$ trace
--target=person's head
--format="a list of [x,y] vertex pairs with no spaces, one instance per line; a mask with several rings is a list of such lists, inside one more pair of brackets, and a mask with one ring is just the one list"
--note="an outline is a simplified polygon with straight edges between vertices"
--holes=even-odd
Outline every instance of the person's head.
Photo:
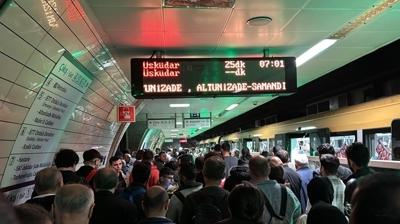
[[136,158],[135,156],[136,160],[142,160],[144,151],[142,150],[138,150],[136,153]]
[[297,169],[299,169],[303,167],[307,167],[309,163],[308,158],[305,154],[297,154],[294,159],[295,163],[296,170]]
[[204,160],[205,161],[210,158],[214,156],[216,156],[222,159],[224,159],[221,153],[213,151],[211,152],[210,152],[206,154],[205,153]]
[[333,146],[328,143],[324,143],[322,144],[317,147],[317,151],[320,157],[325,154],[328,154],[335,155],[335,150]]
[[178,173],[180,178],[179,179],[183,184],[186,182],[191,182],[195,180],[196,175],[195,171],[195,167],[193,164],[189,163],[185,163],[180,166],[179,171]]
[[356,142],[347,147],[346,151],[346,155],[348,162],[349,166],[354,172],[363,167],[367,167],[370,159],[370,154],[368,148],[363,144],[359,142]]
[[257,156],[250,159],[249,164],[250,173],[251,177],[254,181],[268,179],[268,177],[270,173],[270,167],[268,159],[262,156]]
[[103,157],[96,149],[89,149],[83,153],[83,157],[84,161],[85,164],[93,166],[94,168],[98,168],[101,164]]
[[131,162],[131,158],[132,158],[131,154],[127,153],[124,153],[123,157],[126,163],[130,163]]
[[178,157],[178,164],[180,165],[184,163],[192,163],[193,165],[194,161],[193,156],[190,154],[184,154]]
[[316,177],[311,180],[307,186],[307,191],[310,203],[313,205],[318,202],[321,201],[331,204],[334,196],[334,192],[333,187],[330,181],[327,177]]
[[94,177],[94,187],[96,191],[105,190],[111,191],[115,190],[116,187],[118,183],[119,179],[118,180],[118,175],[113,168],[102,168],[97,171]]
[[165,216],[168,208],[169,202],[169,198],[168,194],[165,189],[159,186],[154,186],[149,188],[145,194],[142,202],[142,206],[145,213],[147,217],[150,217]]
[[14,209],[9,201],[4,197],[2,193],[0,193],[0,224],[19,224],[18,220],[15,213],[15,209]]
[[259,154],[262,156],[267,157],[275,155],[271,152],[267,151],[263,151]]
[[63,178],[61,172],[59,171],[55,168],[44,168],[37,173],[35,177],[35,190],[38,195],[40,195],[52,193],[54,194],[57,190],[59,188],[64,185],[63,184]]
[[203,168],[204,164],[204,160],[205,160],[203,156],[200,156],[196,158],[195,161],[195,167],[196,169],[201,171]]
[[233,188],[228,198],[229,208],[231,212],[233,218],[249,221],[252,223],[259,223],[261,219],[263,212],[265,201],[264,203],[264,198],[263,194],[256,187],[252,185],[248,182],[243,183],[245,184],[240,184]]
[[122,171],[123,163],[121,157],[117,156],[112,156],[109,160],[109,165],[118,173]]
[[321,166],[320,171],[323,176],[336,175],[340,163],[339,159],[335,156],[331,154],[322,154],[324,155],[320,156],[320,162]]
[[284,176],[284,170],[282,165],[283,165],[282,161],[279,158],[279,157],[274,156],[266,158],[269,160],[270,170],[269,179],[274,180],[276,180],[278,183],[283,184],[285,183]]
[[158,155],[159,155],[159,159],[163,162],[165,163],[169,161],[168,160],[167,155],[165,151],[161,151]]
[[233,156],[237,158],[241,157],[240,156],[240,151],[238,150],[234,150]]
[[377,223],[392,224],[396,224],[400,223],[400,213],[398,212],[400,209],[400,178],[398,174],[388,173],[377,173],[370,175],[361,180],[352,199],[352,211],[350,221],[353,224],[373,224]]
[[71,149],[61,149],[60,151],[56,153],[54,160],[55,166],[58,168],[71,168],[74,170],[79,161],[79,157],[75,151]]
[[141,163],[137,163],[133,168],[131,172],[131,176],[133,181],[133,183],[145,185],[147,182],[150,176],[151,170],[151,168],[149,164],[145,162],[139,162]]
[[280,151],[281,150],[286,150],[280,145],[275,145],[274,147],[273,145],[272,151],[274,154],[275,156],[276,154],[276,153]]
[[226,178],[224,184],[223,188],[228,191],[232,191],[234,187],[238,185],[243,183],[243,181],[250,181],[251,177],[250,178],[249,170],[248,166],[235,166],[230,169],[230,176]]
[[177,171],[179,167],[178,162],[174,160],[170,160],[172,161],[167,161],[169,162],[165,163],[164,167],[167,167],[173,170],[173,171]]
[[169,189],[167,188],[174,183],[174,176],[175,174],[173,170],[167,167],[164,167],[160,170],[159,175],[159,185],[165,188],[165,189]]
[[151,150],[147,150],[145,151],[144,151],[143,155],[142,160],[148,162],[152,162],[154,158],[154,154]]
[[275,153],[273,154],[278,157],[279,157],[281,161],[285,164],[288,163],[289,159],[289,155],[287,151],[282,149],[280,150],[279,150]]
[[88,223],[91,216],[94,205],[94,194],[92,190],[88,187],[84,185],[78,184],[68,184],[70,185],[65,185],[58,190],[55,196],[54,205],[55,223]]
[[40,206],[35,204],[25,203],[26,204],[22,204],[15,207],[15,211],[20,224],[53,224],[52,219],[47,210]]
[[348,224],[348,222],[345,216],[342,211],[341,211],[336,207],[331,205],[331,204],[323,202],[321,202],[312,206],[312,207],[307,216],[307,224]]
[[230,144],[227,142],[223,142],[225,143],[222,143],[221,147],[224,152],[230,152]]
[[225,176],[225,164],[224,160],[217,156],[213,156],[209,158],[205,161],[205,162],[202,173],[206,182],[206,185],[208,180],[215,181],[221,181]]
[[213,149],[214,152],[221,152],[221,145],[220,144],[216,144]]
[[242,158],[244,158],[248,160],[252,157],[250,153],[250,150],[246,147],[245,147],[241,150]]

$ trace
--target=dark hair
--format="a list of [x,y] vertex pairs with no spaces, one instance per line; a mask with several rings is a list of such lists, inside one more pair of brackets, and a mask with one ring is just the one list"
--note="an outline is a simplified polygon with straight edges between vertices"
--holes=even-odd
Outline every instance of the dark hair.
[[274,154],[268,151],[263,151],[259,154],[265,157],[271,156],[275,155]]
[[284,176],[284,170],[282,166],[281,165],[277,166],[272,166],[270,162],[271,169],[270,167],[270,170],[269,179],[274,180],[276,180],[278,183],[283,184],[285,183]]
[[91,149],[87,150],[83,153],[83,157],[84,161],[90,161],[96,158],[100,159],[101,160],[103,159],[102,155],[95,149]]
[[307,186],[307,191],[309,200],[312,206],[313,205],[320,201],[327,202],[325,203],[331,204],[333,200],[334,194],[334,190],[332,185],[330,181],[327,177],[314,177],[309,183]]
[[230,172],[230,176],[226,178],[225,182],[224,183],[224,189],[228,191],[232,191],[233,188],[238,185],[243,183],[243,181],[250,181],[251,178],[249,172],[249,168],[246,166],[235,166],[231,168]]
[[61,187],[63,182],[63,178],[61,172],[55,168],[44,168],[37,173],[35,177],[35,187],[36,193],[40,194],[47,193],[51,193],[49,192],[55,193],[58,187]]
[[112,165],[112,163],[118,161],[118,160],[122,160],[122,158],[118,156],[112,156],[109,160],[109,164]]
[[142,160],[144,151],[142,150],[138,150],[136,153],[135,158],[138,160]]
[[152,161],[154,157],[154,153],[150,150],[145,150],[147,151],[144,151],[143,155],[142,160],[147,161]]
[[0,193],[0,216],[1,218],[0,223],[3,224],[15,224],[19,223],[15,213],[15,209],[14,209],[9,201],[9,200],[6,199],[2,193]]
[[287,151],[282,149],[273,154],[276,156],[280,158],[283,163],[288,163],[289,159],[289,155]]
[[245,184],[241,184],[237,186],[233,189],[229,195],[228,200],[230,210],[233,218],[236,218],[242,220],[250,221],[253,223],[260,223],[261,218],[263,213],[264,205],[264,197],[262,192],[252,185],[247,182]]
[[161,154],[166,154],[166,152],[164,151],[160,151],[158,154],[158,156],[161,156]]
[[118,178],[118,174],[111,168],[102,168],[97,171],[94,177],[94,181],[95,189],[99,189],[110,190],[116,187],[118,183],[119,179]]
[[225,164],[224,160],[217,156],[213,156],[208,159],[205,162],[203,169],[203,176],[209,179],[216,180],[222,180],[225,176],[224,171],[225,173]]
[[179,175],[184,177],[188,180],[194,180],[196,176],[195,172],[195,168],[193,164],[189,163],[183,163],[185,164],[181,164],[179,171]]
[[159,172],[159,177],[161,177],[167,175],[175,175],[174,171],[168,167],[163,167]]
[[335,151],[333,146],[332,146],[328,143],[324,143],[320,145],[317,148],[317,149],[319,156],[321,156],[325,154],[328,154],[335,155]]
[[349,159],[354,162],[357,166],[362,167],[367,167],[370,159],[370,154],[368,148],[363,144],[359,142],[355,142],[357,143],[352,143],[348,148],[347,146],[346,153],[347,159]]
[[220,152],[221,150],[221,145],[219,144],[217,144],[215,145],[213,150],[217,152]]
[[183,154],[179,156],[178,159],[178,160],[180,164],[187,163],[192,163],[192,164],[194,163],[193,156],[190,154]]
[[340,164],[339,160],[336,156],[329,154],[323,154],[320,158],[320,162],[322,167],[323,167],[325,172],[329,175],[335,175],[337,172],[338,168]]
[[196,158],[195,161],[195,168],[199,170],[202,170],[204,165],[204,157],[202,156],[200,156]]
[[175,171],[178,169],[178,165],[177,161],[173,161],[173,160],[171,161],[167,161],[169,162],[165,163],[164,167],[167,167]]
[[37,224],[52,223],[52,218],[50,217],[49,212],[39,205],[26,203],[16,206],[15,209],[16,215],[20,222],[20,224]]
[[136,164],[135,165],[131,172],[133,183],[145,184],[148,180],[150,176],[151,168],[151,167],[148,163],[144,162],[140,162]]
[[255,176],[258,177],[268,177],[270,173],[270,167],[268,159],[262,156],[257,156],[250,159],[249,164],[250,174]]
[[275,145],[274,147],[273,145],[272,151],[274,154],[275,156],[276,154],[276,153],[280,151],[280,150],[284,150],[287,151],[282,147],[284,146],[279,145]]
[[54,162],[57,168],[70,167],[74,166],[74,165],[78,164],[79,160],[79,157],[75,151],[71,149],[61,149],[60,151],[56,153],[55,157]]
[[212,151],[212,152],[207,153],[204,157],[204,161],[205,161],[214,156],[216,156],[222,159],[223,159],[223,157],[221,153]]
[[250,150],[246,147],[244,147],[241,151],[242,156],[240,157],[244,160],[248,160],[247,161],[251,159],[252,157],[250,153]]
[[230,150],[230,144],[228,142],[224,142],[221,146],[222,150],[225,151],[229,152]]
[[377,173],[370,175],[361,180],[358,186],[358,190],[354,196],[352,201],[353,203],[351,217],[350,219],[352,224],[373,224],[377,223],[394,224],[400,223],[400,206],[398,202],[400,193],[400,176],[394,173]]

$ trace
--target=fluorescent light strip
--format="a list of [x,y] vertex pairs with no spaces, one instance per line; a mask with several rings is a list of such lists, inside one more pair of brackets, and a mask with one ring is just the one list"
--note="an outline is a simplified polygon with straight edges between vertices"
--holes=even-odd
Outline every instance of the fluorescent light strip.
[[237,107],[239,104],[233,104],[229,106],[224,110],[229,111]]
[[178,122],[177,120],[176,125],[182,125],[183,123],[179,121]]
[[338,39],[324,39],[309,49],[301,55],[296,59],[296,66],[298,67],[300,66],[323,51],[333,45],[337,40]]
[[174,108],[181,108],[190,107],[190,104],[169,104],[169,107]]

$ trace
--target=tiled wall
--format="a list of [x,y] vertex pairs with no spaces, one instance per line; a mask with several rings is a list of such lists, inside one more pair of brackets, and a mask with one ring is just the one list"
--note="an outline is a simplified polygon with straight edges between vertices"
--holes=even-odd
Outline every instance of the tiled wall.
[[[75,109],[71,115],[60,140],[54,145],[55,149],[46,150],[56,152],[60,148],[72,148],[81,154],[81,152],[92,147],[98,147],[102,154],[107,155],[120,125],[112,118],[111,113],[117,104],[124,103],[133,103],[133,98],[125,92],[131,85],[103,45],[95,30],[79,5],[79,1],[71,0],[16,0],[7,2],[0,12],[0,170],[1,188],[7,187],[9,175],[7,172],[15,174],[11,167],[13,161],[9,158],[24,160],[22,154],[13,152],[15,142],[26,117],[53,68],[64,54],[70,54],[90,72],[93,79],[91,84],[78,103],[73,105]],[[31,157],[31,161],[51,162],[54,153],[39,152],[23,155],[27,157]],[[10,192],[17,203],[21,201],[17,199],[25,197],[28,191],[24,188],[22,193],[17,190]],[[26,174],[27,178],[12,182],[15,184],[27,182],[34,179]]]

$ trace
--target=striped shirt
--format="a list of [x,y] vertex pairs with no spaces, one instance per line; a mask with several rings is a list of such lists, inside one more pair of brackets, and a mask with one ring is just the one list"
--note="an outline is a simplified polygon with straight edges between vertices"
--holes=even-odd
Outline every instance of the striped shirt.
[[344,194],[346,186],[345,185],[342,180],[335,175],[330,175],[328,177],[332,184],[334,191],[334,197],[332,203],[333,206],[337,207],[340,211],[344,212]]

